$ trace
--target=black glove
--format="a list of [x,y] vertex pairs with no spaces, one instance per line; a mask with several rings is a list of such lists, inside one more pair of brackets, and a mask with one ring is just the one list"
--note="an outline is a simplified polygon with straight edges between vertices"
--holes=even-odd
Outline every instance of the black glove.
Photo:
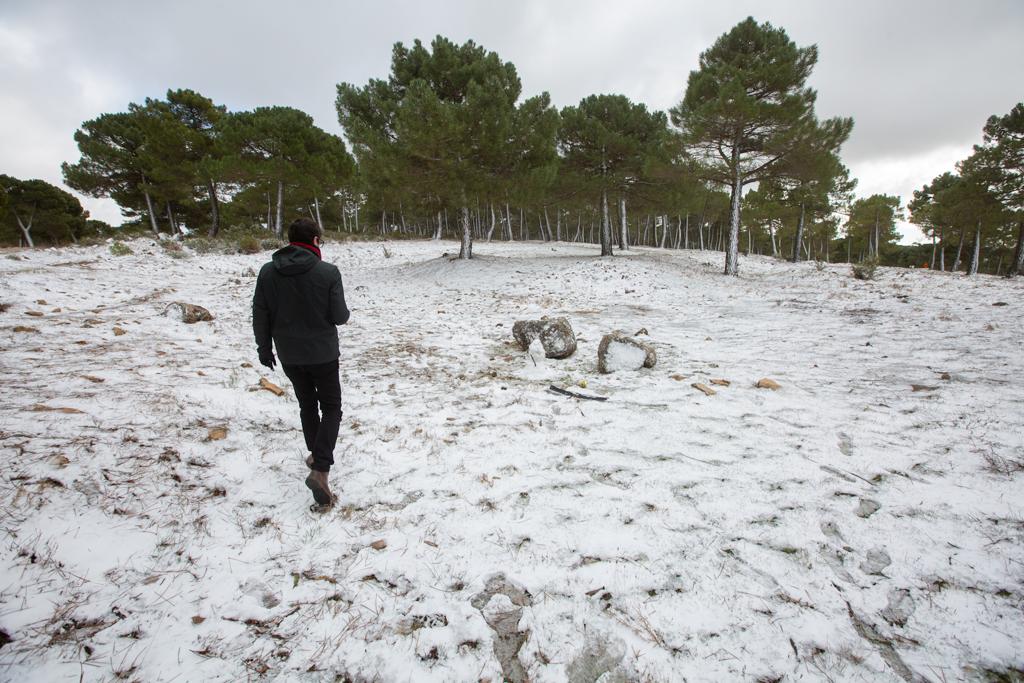
[[262,365],[267,367],[273,370],[276,365],[276,360],[275,356],[272,351],[267,351],[259,353],[259,361]]

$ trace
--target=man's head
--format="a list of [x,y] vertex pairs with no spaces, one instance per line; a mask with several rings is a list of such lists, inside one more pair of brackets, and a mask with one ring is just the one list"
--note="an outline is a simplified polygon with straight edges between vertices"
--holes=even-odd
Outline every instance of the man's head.
[[288,229],[288,238],[290,242],[298,242],[306,244],[314,244],[314,238],[320,238],[322,234],[320,226],[313,220],[309,218],[300,218],[291,223]]

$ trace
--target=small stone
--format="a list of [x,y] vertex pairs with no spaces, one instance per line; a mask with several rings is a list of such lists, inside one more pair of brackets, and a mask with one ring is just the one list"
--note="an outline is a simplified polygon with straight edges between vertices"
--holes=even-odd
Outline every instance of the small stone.
[[387,542],[383,539],[372,542],[369,547],[375,550],[381,551],[387,547]]
[[880,509],[881,505],[877,501],[870,499],[860,499],[859,505],[855,513],[858,516],[862,518],[868,518]]
[[48,305],[46,300],[42,299],[40,299],[36,301],[36,305],[44,306]]
[[126,334],[126,332],[123,328],[116,326],[112,330],[115,336],[122,336]]
[[729,380],[718,378],[720,379],[710,379],[710,383],[717,386],[721,386],[726,387],[730,386],[731,382]]
[[690,386],[702,392],[708,396],[714,396],[717,392],[704,384],[698,383],[692,383]]
[[19,326],[14,326],[13,331],[17,333],[39,333],[39,329],[27,326]]
[[29,310],[31,311],[26,311],[26,315],[34,317],[41,317],[44,315],[42,312]]
[[926,391],[934,391],[938,389],[938,387],[929,385],[911,384],[912,390],[913,392]]
[[173,302],[166,307],[164,314],[169,317],[179,318],[183,322],[187,324],[192,324],[205,321],[212,321],[214,318],[208,309],[197,305],[179,302]]
[[577,382],[577,386],[581,388],[587,388],[588,384],[587,380],[585,379],[581,379]]
[[777,382],[769,378],[763,378],[756,383],[756,387],[764,389],[777,390],[782,387]]
[[649,336],[648,330],[645,328],[641,328],[632,336]]
[[881,575],[884,570],[891,564],[891,558],[885,550],[879,548],[868,550],[865,561],[859,566],[865,573],[875,575]]
[[940,375],[940,379],[947,381],[951,381],[951,374],[947,372],[942,372]]
[[216,441],[225,439],[228,435],[228,431],[227,427],[220,426],[222,427],[213,427],[208,430],[208,434],[207,441]]
[[105,380],[99,377],[88,375],[83,375],[82,378],[93,383],[103,383]]
[[205,621],[205,617],[204,617],[198,615],[191,617],[191,620],[194,625],[198,625],[203,623]]
[[676,381],[684,381],[686,378],[686,376],[679,374],[671,374],[670,378]]

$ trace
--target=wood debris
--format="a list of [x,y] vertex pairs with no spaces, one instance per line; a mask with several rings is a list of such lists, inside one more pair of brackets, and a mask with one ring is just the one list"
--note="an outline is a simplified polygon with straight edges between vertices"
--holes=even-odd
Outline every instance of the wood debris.
[[690,386],[702,392],[708,396],[714,396],[717,392],[706,385],[701,383],[692,383]]
[[266,379],[267,378],[261,378],[259,384],[260,388],[271,392],[276,396],[282,396],[285,392],[282,388]]

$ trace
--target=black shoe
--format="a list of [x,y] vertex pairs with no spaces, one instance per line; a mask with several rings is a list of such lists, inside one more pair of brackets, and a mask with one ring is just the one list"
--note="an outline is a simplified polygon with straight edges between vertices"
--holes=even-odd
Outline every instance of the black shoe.
[[314,470],[312,470],[305,480],[305,485],[312,491],[315,502],[319,505],[329,505],[333,504],[334,498],[330,490],[327,478],[327,473]]

